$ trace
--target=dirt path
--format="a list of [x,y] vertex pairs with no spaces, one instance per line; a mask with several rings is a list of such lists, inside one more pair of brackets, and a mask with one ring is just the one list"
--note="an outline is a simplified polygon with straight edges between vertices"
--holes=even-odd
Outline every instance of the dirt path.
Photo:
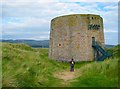
[[62,80],[67,81],[75,78],[75,73],[73,72],[64,71],[62,72],[55,73],[55,75],[54,76],[60,79],[64,79]]
[[[86,65],[84,65],[83,67],[80,68],[75,68],[75,71],[74,72],[70,72],[70,70],[69,69],[66,69],[66,70],[62,70],[61,71],[59,70],[59,71],[57,71],[53,74],[55,78],[61,79],[62,80],[63,80],[62,83],[66,88],[67,86],[71,85],[71,82],[77,82],[77,79],[75,79],[83,75],[85,71],[83,69],[87,68],[86,69],[89,68],[91,66],[91,64],[86,64]],[[82,68],[84,68],[82,69]]]
[[74,79],[80,77],[81,75],[81,73],[79,69],[77,69],[73,72],[68,71],[70,70],[61,71],[54,73],[54,77],[58,78],[63,80],[63,83],[62,84],[66,86],[72,81],[74,81]]

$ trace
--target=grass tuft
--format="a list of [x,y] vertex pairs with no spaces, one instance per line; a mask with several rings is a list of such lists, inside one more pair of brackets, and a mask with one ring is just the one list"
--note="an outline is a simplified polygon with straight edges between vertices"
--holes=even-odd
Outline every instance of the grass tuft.
[[101,62],[77,62],[75,65],[75,70],[79,71],[78,72],[77,75],[81,74],[80,75],[80,76],[72,80],[66,81],[69,82],[67,86],[66,84],[65,86],[66,82],[59,78],[54,77],[54,73],[56,72],[67,71],[69,70],[69,63],[62,62],[58,62],[49,58],[48,57],[48,48],[39,48],[35,49],[25,44],[16,44],[4,43],[0,43],[0,44],[4,45],[2,47],[3,56],[2,54],[2,75],[3,81],[2,79],[3,85],[3,87],[49,87],[65,87],[63,86],[70,87],[105,87],[109,86],[112,87],[116,87],[118,83],[118,55],[117,46],[111,49],[108,49],[108,51],[114,51],[113,57]]

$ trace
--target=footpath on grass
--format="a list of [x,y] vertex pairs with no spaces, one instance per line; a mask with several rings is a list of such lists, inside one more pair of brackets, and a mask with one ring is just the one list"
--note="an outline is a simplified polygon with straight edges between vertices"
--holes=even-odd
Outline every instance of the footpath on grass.
[[62,83],[64,86],[69,86],[71,82],[72,82],[77,80],[73,80],[81,76],[82,75],[82,71],[81,73],[80,69],[75,69],[75,71],[74,72],[70,72],[70,70],[68,69],[63,71],[58,71],[53,74],[55,78],[57,78],[63,80]]

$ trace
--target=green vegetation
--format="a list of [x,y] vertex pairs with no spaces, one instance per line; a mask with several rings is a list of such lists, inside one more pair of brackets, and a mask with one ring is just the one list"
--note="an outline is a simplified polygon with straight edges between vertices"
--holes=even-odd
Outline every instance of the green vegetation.
[[2,44],[2,72],[3,74],[2,75],[3,87],[49,87],[47,86],[52,87],[79,87],[77,86],[84,87],[106,87],[108,86],[113,87],[118,86],[118,55],[117,47],[115,47],[111,49],[109,49],[109,51],[113,50],[115,51],[112,58],[110,58],[102,62],[80,62],[75,64],[75,70],[74,75],[78,75],[77,77],[70,79],[69,78],[66,82],[65,80],[55,76],[54,75],[59,72],[68,72],[69,74],[69,63],[59,62],[56,61],[49,58],[48,57],[48,49],[46,48],[38,48],[34,49],[25,44],[15,44],[5,43],[0,43],[1,44]]
[[98,87],[96,86],[102,87],[102,86],[106,87],[108,86],[113,87],[118,86],[118,69],[117,71],[118,67],[118,59],[114,58],[112,61],[112,59],[108,60],[106,60],[103,62],[93,62],[88,65],[88,64],[81,67],[80,69],[82,73],[82,74],[83,75],[78,78],[74,80],[77,80],[77,82],[73,82],[72,86],[80,87],[80,86],[84,87],[88,86],[89,87]]

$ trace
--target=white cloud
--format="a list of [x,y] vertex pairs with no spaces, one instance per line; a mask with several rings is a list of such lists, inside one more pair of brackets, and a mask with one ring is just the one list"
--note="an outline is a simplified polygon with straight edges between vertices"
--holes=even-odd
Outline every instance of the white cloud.
[[105,33],[118,33],[118,31],[116,30],[104,30]]
[[111,0],[60,0],[58,1],[67,2],[118,2],[120,0],[113,0],[115,1]]
[[[14,35],[18,33],[19,34],[21,33],[32,34],[36,33],[49,32],[50,28],[50,20],[58,16],[70,14],[98,14],[103,17],[104,21],[104,24],[105,32],[117,32],[118,30],[118,20],[117,22],[118,16],[118,10],[117,3],[113,3],[103,2],[99,3],[91,2],[82,3],[84,2],[78,3],[72,3],[78,0],[70,0],[70,2],[64,3],[64,1],[59,2],[60,0],[55,2],[52,0],[48,2],[42,2],[39,0],[30,0],[32,1],[26,0],[15,0],[17,1],[9,0],[3,0],[3,15],[4,23],[3,22],[4,29],[3,33],[11,34],[13,33]],[[40,39],[45,38],[49,39],[49,36],[43,36],[35,35],[37,36],[33,38],[36,39]],[[110,29],[114,29],[114,31],[112,30],[108,30]],[[66,1],[68,0],[64,0]]]
[[48,38],[50,37],[48,36],[35,36],[27,39],[35,40],[33,39],[38,40],[50,40]]

